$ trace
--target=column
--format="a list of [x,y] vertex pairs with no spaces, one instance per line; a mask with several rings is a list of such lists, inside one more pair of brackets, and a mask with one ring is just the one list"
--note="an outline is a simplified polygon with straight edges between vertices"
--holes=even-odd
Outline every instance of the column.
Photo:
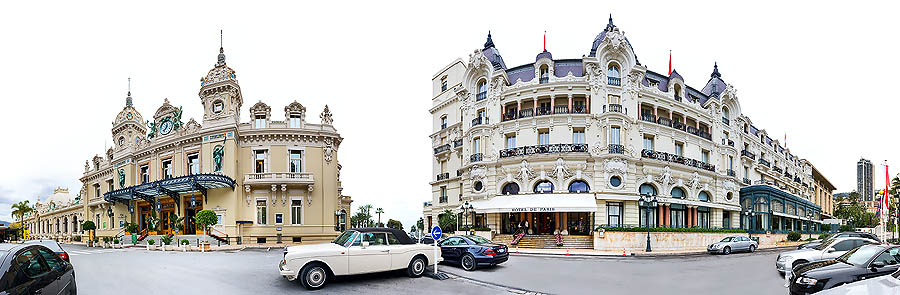
[[520,99],[518,100],[517,101],[517,108],[516,110],[517,114],[513,117],[518,118],[518,113],[521,109],[521,99]]
[[536,96],[533,101],[533,115],[536,116],[537,114],[538,100]]
[[655,106],[654,105],[653,112],[654,117],[657,117],[658,115],[658,108],[659,107]]
[[573,97],[571,93],[569,94],[568,95],[568,108],[570,113],[574,113],[573,110]]
[[550,111],[552,115],[555,111],[555,98],[552,94],[550,97]]
[[588,114],[590,114],[591,106],[591,97],[592,96],[588,95],[586,97],[586,109]]
[[659,204],[659,206],[655,208],[656,210],[657,215],[656,222],[657,225],[662,225],[662,223],[664,219],[664,206],[661,204]]
[[665,206],[664,224],[667,226],[671,226],[671,217],[670,219],[671,211],[670,206],[671,205],[667,204]]
[[555,228],[553,229],[560,229],[559,225],[561,220],[559,212],[554,212],[554,222]]

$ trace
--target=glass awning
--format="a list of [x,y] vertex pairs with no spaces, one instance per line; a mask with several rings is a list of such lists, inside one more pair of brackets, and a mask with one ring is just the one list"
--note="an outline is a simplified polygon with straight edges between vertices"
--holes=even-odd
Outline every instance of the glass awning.
[[173,198],[177,204],[182,194],[193,193],[199,192],[205,197],[208,190],[213,189],[230,187],[233,191],[235,186],[235,181],[227,176],[216,174],[197,174],[165,179],[128,187],[106,193],[103,196],[105,201],[128,203],[135,200],[143,200],[153,203],[155,198],[159,196],[168,196]]

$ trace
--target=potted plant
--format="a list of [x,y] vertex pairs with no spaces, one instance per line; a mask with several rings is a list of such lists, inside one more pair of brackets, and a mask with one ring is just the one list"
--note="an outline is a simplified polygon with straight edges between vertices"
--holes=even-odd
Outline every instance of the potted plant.
[[151,250],[151,246],[152,248],[155,243],[155,240],[154,239],[150,239],[146,242],[148,243],[147,248],[147,250]]
[[[201,210],[196,214],[195,218],[195,222],[200,229],[201,227],[205,233],[208,230],[209,226],[216,224],[218,222],[218,218],[214,212],[210,210]],[[201,250],[209,250],[209,245],[208,240],[207,242],[205,237],[202,245],[197,245],[201,247]]]
[[147,222],[148,231],[150,235],[157,235],[158,226],[160,221],[155,212],[151,210],[151,212]]
[[107,236],[106,236],[102,238],[103,242],[103,248],[107,248],[108,247],[110,242],[111,242],[111,238]]
[[160,240],[163,245],[160,246],[162,246],[162,250],[165,251],[168,246],[172,243],[173,237],[172,235],[168,234],[161,236]]
[[99,237],[95,236],[93,238],[93,243],[94,247],[99,247],[101,246],[99,242],[100,241]]
[[[170,227],[174,229],[175,234],[173,235],[176,235],[184,230],[184,226],[183,223],[184,217],[179,217],[174,213],[173,213],[168,216],[168,220]],[[177,243],[178,239],[173,236],[174,239]]]
[[183,251],[186,251],[189,246],[189,240],[185,239],[182,239],[180,242],[180,243],[182,247]]
[[118,238],[114,238],[113,241],[113,248],[120,248],[120,240]]
[[133,244],[137,244],[137,240],[138,224],[136,223],[126,223],[126,231],[128,232],[132,239]]
[[[89,237],[93,237],[93,232],[96,228],[96,225],[91,221],[86,221],[82,223],[82,229],[88,232],[90,236]],[[88,240],[88,245],[89,247],[93,246],[93,240],[94,239],[90,238]]]

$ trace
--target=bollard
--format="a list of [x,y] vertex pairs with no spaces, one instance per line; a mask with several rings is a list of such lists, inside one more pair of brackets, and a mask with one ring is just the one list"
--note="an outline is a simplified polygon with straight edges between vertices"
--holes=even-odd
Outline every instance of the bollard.
[[625,247],[623,245],[623,252],[622,256],[624,257],[627,256],[626,253]]
[[564,255],[569,256],[570,255],[570,251],[568,247],[566,250],[566,254]]

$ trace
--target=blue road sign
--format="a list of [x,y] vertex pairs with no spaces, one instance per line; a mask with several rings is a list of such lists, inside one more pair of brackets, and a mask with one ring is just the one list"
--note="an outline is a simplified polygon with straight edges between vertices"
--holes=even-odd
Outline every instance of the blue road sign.
[[438,226],[434,226],[431,231],[431,235],[434,240],[436,241],[440,239],[442,235],[442,231],[440,227]]

